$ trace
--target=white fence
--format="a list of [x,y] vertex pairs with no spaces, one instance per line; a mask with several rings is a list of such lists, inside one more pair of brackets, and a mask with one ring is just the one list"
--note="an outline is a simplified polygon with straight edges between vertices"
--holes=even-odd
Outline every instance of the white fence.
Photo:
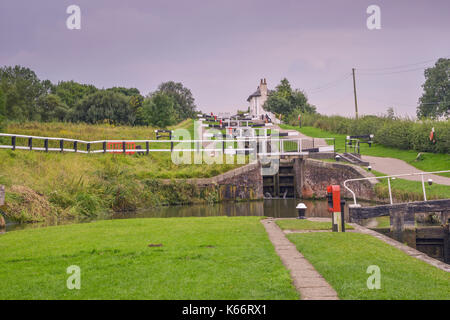
[[0,133],[0,139],[5,140],[10,139],[8,144],[1,144],[0,149],[23,150],[51,152],[99,153],[123,153],[128,154],[158,152],[222,152],[230,154],[234,154],[244,152],[255,152],[259,155],[269,155],[273,156],[290,155],[303,155],[312,152],[334,152],[334,139],[330,138],[324,139],[333,143],[332,145],[322,146],[315,147],[314,139],[296,138],[289,138],[285,139],[268,137],[258,137],[227,139],[216,139],[214,138],[202,140],[180,140],[176,139],[166,140],[107,140],[87,141],[75,139],[47,137]]

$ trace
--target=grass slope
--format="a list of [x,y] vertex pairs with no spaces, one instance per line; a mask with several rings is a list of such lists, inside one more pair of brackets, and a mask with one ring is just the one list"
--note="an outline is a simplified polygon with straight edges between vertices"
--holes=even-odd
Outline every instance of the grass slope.
[[[422,183],[419,181],[412,181],[398,178],[394,180],[391,179],[391,187],[393,198],[397,201],[423,201],[423,194]],[[430,186],[426,182],[425,187],[427,198],[428,200],[439,199],[446,199],[450,198],[450,186],[445,185],[441,185],[434,183]],[[376,185],[375,190],[376,194],[381,198],[389,199],[388,179],[379,179],[379,183]],[[372,170],[372,173],[376,176],[386,176],[385,174]]]
[[[337,292],[340,299],[415,299],[419,300],[434,299],[450,299],[450,274],[429,265],[424,262],[409,256],[397,249],[371,236],[354,233],[308,233],[306,234],[291,234],[287,237],[295,244],[297,248],[313,265],[316,269],[330,284]],[[381,290],[368,290],[367,281],[370,275],[365,272],[370,265],[378,265],[381,272]]]
[[[22,222],[41,221],[45,216],[60,215],[74,216],[85,215],[90,216],[106,210],[125,211],[134,210],[138,207],[199,202],[215,202],[218,196],[213,192],[203,191],[183,183],[177,183],[162,186],[156,179],[169,179],[206,178],[218,175],[242,165],[237,163],[223,164],[175,164],[172,160],[171,154],[167,152],[153,152],[148,155],[98,154],[82,154],[51,152],[0,150],[0,184],[6,186],[8,207],[4,210],[9,218]],[[24,123],[22,129],[16,124],[10,124],[7,129],[11,132],[46,136],[74,138],[91,140],[108,138],[121,139],[154,139],[154,130],[146,127],[118,127],[103,125],[70,124],[50,123]],[[194,128],[192,119],[179,124],[176,128],[181,128],[193,132]]]
[[[0,299],[298,299],[298,295],[285,268],[276,254],[258,217],[241,217],[237,218],[216,217],[212,218],[179,218],[115,220],[11,232],[0,235],[0,280],[2,286]],[[66,286],[66,267],[77,264],[81,269],[81,290],[68,290]],[[149,244],[163,244],[159,247],[149,247]]]
[[[450,169],[450,154],[422,153],[423,160],[417,162],[416,160],[418,152],[413,150],[403,150],[382,146],[384,145],[375,144],[370,147],[366,144],[361,144],[360,150],[362,155],[396,158],[402,160],[419,169],[425,171],[441,171]],[[284,129],[290,129],[299,131],[307,136],[321,138],[330,138],[334,137],[336,140],[336,148],[337,152],[344,152],[345,142],[346,135],[332,133],[313,127],[302,127],[300,130],[298,127],[287,125],[281,125],[280,127]],[[443,174],[441,175],[450,177],[450,174]],[[347,151],[352,152],[348,148]]]

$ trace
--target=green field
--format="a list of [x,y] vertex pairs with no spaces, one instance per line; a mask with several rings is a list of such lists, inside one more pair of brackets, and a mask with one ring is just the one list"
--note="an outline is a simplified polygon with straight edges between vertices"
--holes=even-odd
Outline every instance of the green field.
[[[360,151],[362,155],[396,158],[402,160],[415,167],[421,170],[430,172],[431,171],[441,171],[450,169],[450,154],[422,153],[422,160],[416,162],[418,152],[413,150],[403,150],[382,146],[384,145],[374,144],[370,147],[366,144],[361,144]],[[313,127],[302,127],[300,130],[298,127],[287,125],[281,125],[280,127],[284,129],[290,129],[299,131],[308,136],[318,138],[336,138],[336,152],[345,152],[345,141],[346,135],[342,134],[337,134],[329,132]],[[450,177],[450,174],[443,174],[441,175]],[[348,152],[352,152],[352,150],[347,149]]]
[[[241,299],[298,299],[298,294],[293,286],[288,272],[275,252],[259,217],[212,217],[208,218],[179,218],[114,220],[10,232],[0,235],[0,280],[2,284],[0,299]],[[66,268],[74,264],[81,268],[81,290],[69,290],[66,286],[67,275]],[[163,246],[149,247],[150,244]]]
[[[340,299],[359,299],[366,300],[379,299],[383,300],[404,299],[424,300],[433,299],[441,299],[450,300],[450,274],[409,256],[401,251],[369,235],[354,233],[341,233],[321,232],[317,233],[290,234],[286,236],[296,245],[299,251],[305,256],[336,291]],[[381,281],[381,289],[368,290],[367,280],[371,274],[366,273],[367,268],[372,265],[380,267]]]

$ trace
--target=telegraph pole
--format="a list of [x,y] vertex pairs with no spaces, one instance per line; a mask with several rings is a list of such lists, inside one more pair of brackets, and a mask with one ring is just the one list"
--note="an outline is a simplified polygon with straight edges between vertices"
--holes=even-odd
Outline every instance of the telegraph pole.
[[355,68],[352,68],[353,80],[354,92],[355,106],[355,110],[356,120],[358,120],[358,114],[357,97],[356,90],[355,73]]

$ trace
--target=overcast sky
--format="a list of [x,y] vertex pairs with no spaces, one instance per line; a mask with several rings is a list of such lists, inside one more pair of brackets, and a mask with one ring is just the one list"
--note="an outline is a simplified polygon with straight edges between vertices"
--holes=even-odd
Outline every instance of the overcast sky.
[[[287,77],[293,87],[305,90],[311,102],[317,106],[319,113],[353,115],[354,109],[351,69],[356,68],[357,88],[360,113],[367,114],[384,113],[391,105],[398,114],[414,116],[418,98],[422,94],[423,69],[433,65],[436,58],[450,56],[450,0],[419,1],[405,0],[307,0],[221,0],[142,0],[137,1],[95,0],[58,0],[50,1],[0,0],[0,65],[21,65],[33,69],[41,79],[60,80],[73,80],[106,88],[113,86],[136,87],[145,95],[156,89],[159,83],[170,80],[179,81],[192,90],[197,104],[202,111],[230,111],[246,108],[248,95],[254,92],[261,78],[266,78],[269,89],[274,88],[283,77]],[[81,30],[69,30],[66,26],[66,8],[73,3],[81,7]],[[381,30],[368,30],[366,26],[367,8],[371,3],[381,7]]]

